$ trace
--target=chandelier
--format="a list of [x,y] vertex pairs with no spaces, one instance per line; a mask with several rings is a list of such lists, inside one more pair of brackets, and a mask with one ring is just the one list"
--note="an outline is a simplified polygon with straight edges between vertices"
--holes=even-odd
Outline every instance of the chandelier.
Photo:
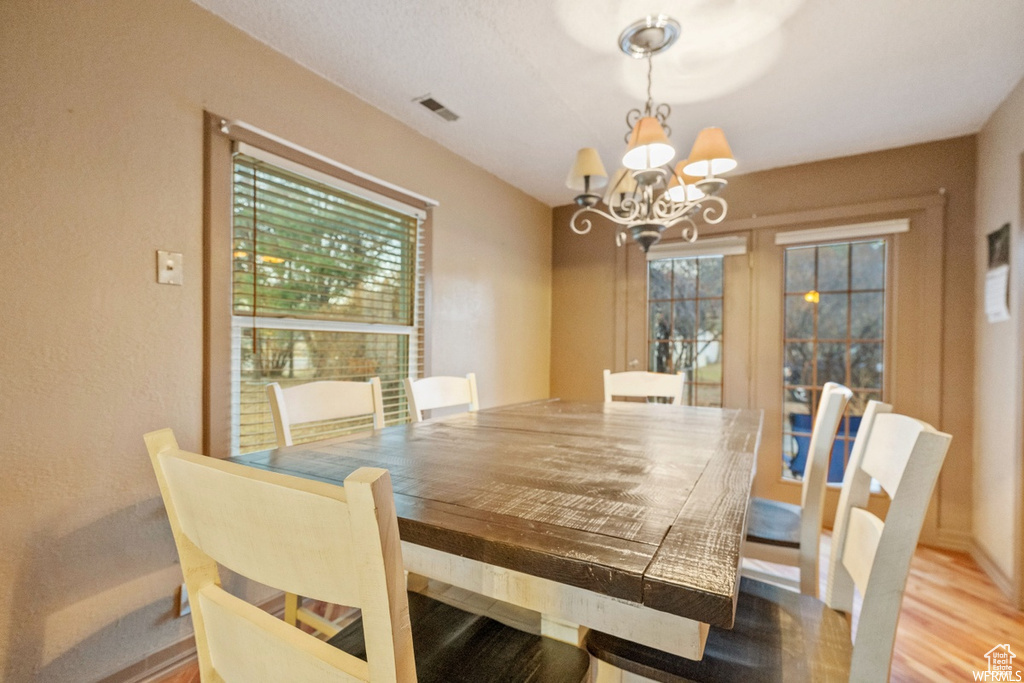
[[[570,227],[578,234],[587,234],[592,228],[591,214],[597,214],[622,227],[616,233],[616,244],[621,247],[631,237],[645,252],[660,240],[665,229],[682,224],[682,239],[693,243],[697,238],[697,217],[709,224],[719,224],[726,216],[728,203],[718,195],[728,183],[718,175],[734,169],[736,164],[724,134],[719,128],[705,128],[698,134],[688,158],[670,166],[676,152],[669,140],[671,129],[666,123],[671,111],[668,104],[654,104],[651,94],[652,56],[668,49],[679,36],[680,24],[668,16],[658,15],[639,20],[625,29],[619,37],[619,48],[631,57],[648,60],[647,79],[647,99],[643,109],[633,109],[627,113],[627,149],[620,168],[608,183],[607,173],[595,148],[584,148],[579,151],[566,183],[569,188],[583,192],[574,198],[580,208],[571,216]],[[603,196],[592,192],[608,185]]]

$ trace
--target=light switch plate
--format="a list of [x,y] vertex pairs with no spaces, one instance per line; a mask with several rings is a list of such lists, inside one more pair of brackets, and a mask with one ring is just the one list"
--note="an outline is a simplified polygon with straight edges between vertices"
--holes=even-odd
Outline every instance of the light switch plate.
[[161,284],[182,285],[183,279],[182,254],[177,252],[161,251],[157,251],[157,282]]

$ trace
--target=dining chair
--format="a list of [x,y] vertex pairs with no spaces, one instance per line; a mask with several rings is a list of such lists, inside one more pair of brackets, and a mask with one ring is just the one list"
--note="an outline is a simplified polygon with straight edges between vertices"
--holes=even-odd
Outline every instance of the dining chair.
[[374,377],[365,382],[349,381],[317,381],[284,388],[275,382],[268,384],[266,389],[276,432],[278,447],[293,446],[292,426],[298,424],[373,415],[373,429],[384,428],[383,402],[380,378]]
[[823,387],[811,435],[808,458],[804,472],[800,505],[756,497],[752,498],[748,518],[748,527],[743,552],[743,558],[799,567],[799,579],[795,579],[751,568],[744,568],[743,573],[750,577],[790,586],[807,595],[819,597],[819,547],[830,459],[839,426],[852,395],[850,389],[838,383],[828,382]]
[[630,371],[614,373],[605,368],[604,373],[604,399],[606,403],[612,402],[614,396],[652,398],[650,397],[670,398],[673,405],[681,405],[684,387],[684,373],[673,374],[657,373],[641,371]]
[[475,373],[468,373],[465,377],[437,376],[414,380],[407,377],[404,381],[411,419],[415,422],[423,421],[422,411],[463,405],[467,405],[469,413],[479,410],[479,403]]
[[[340,486],[283,475],[182,451],[170,429],[144,435],[173,533],[192,606],[192,617],[202,680],[247,683],[373,681],[389,682],[512,681],[521,683],[545,681],[580,683],[589,673],[589,656],[578,647],[530,634],[406,591],[401,546],[390,478],[387,470],[363,467],[350,474]],[[263,585],[361,609],[359,619],[326,643],[221,588],[220,566]]]
[[[873,401],[868,404],[843,482],[833,537],[825,601],[748,578],[741,579],[733,629],[710,628],[702,661],[688,660],[595,631],[585,637],[586,647],[597,660],[613,667],[608,673],[597,671],[598,680],[614,681],[616,672],[625,671],[666,683],[754,680],[789,681],[887,681],[903,593],[929,501],[952,437],[923,422],[892,412],[889,405]],[[892,500],[884,522],[867,510],[873,477]],[[846,616],[852,613],[854,588],[863,596],[855,635]]]
[[[317,381],[284,388],[275,382],[267,385],[266,389],[276,433],[278,447],[293,446],[292,425],[373,415],[373,429],[381,429],[384,425],[382,390],[379,378],[374,377],[365,382],[349,381]],[[338,631],[337,626],[314,611],[303,606],[303,596],[286,591],[285,600],[285,619],[290,625],[304,624],[329,635]]]

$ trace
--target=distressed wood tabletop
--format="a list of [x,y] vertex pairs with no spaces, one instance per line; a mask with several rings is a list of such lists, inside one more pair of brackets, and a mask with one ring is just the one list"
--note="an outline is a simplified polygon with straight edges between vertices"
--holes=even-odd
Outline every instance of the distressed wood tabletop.
[[723,628],[732,626],[739,580],[740,555],[761,427],[762,412],[623,402],[606,404],[547,401],[503,407],[385,429],[363,439],[312,443],[235,457],[235,461],[259,468],[339,484],[359,466],[383,467],[390,470],[403,541],[548,579]]

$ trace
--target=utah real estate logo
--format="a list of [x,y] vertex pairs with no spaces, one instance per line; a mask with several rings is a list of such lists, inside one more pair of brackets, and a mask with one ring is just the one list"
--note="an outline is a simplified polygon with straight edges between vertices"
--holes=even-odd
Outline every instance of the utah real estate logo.
[[1009,644],[998,644],[984,655],[988,662],[988,671],[977,670],[973,672],[975,681],[1022,681],[1021,671],[1014,672],[1012,662],[1016,656],[1010,648]]

